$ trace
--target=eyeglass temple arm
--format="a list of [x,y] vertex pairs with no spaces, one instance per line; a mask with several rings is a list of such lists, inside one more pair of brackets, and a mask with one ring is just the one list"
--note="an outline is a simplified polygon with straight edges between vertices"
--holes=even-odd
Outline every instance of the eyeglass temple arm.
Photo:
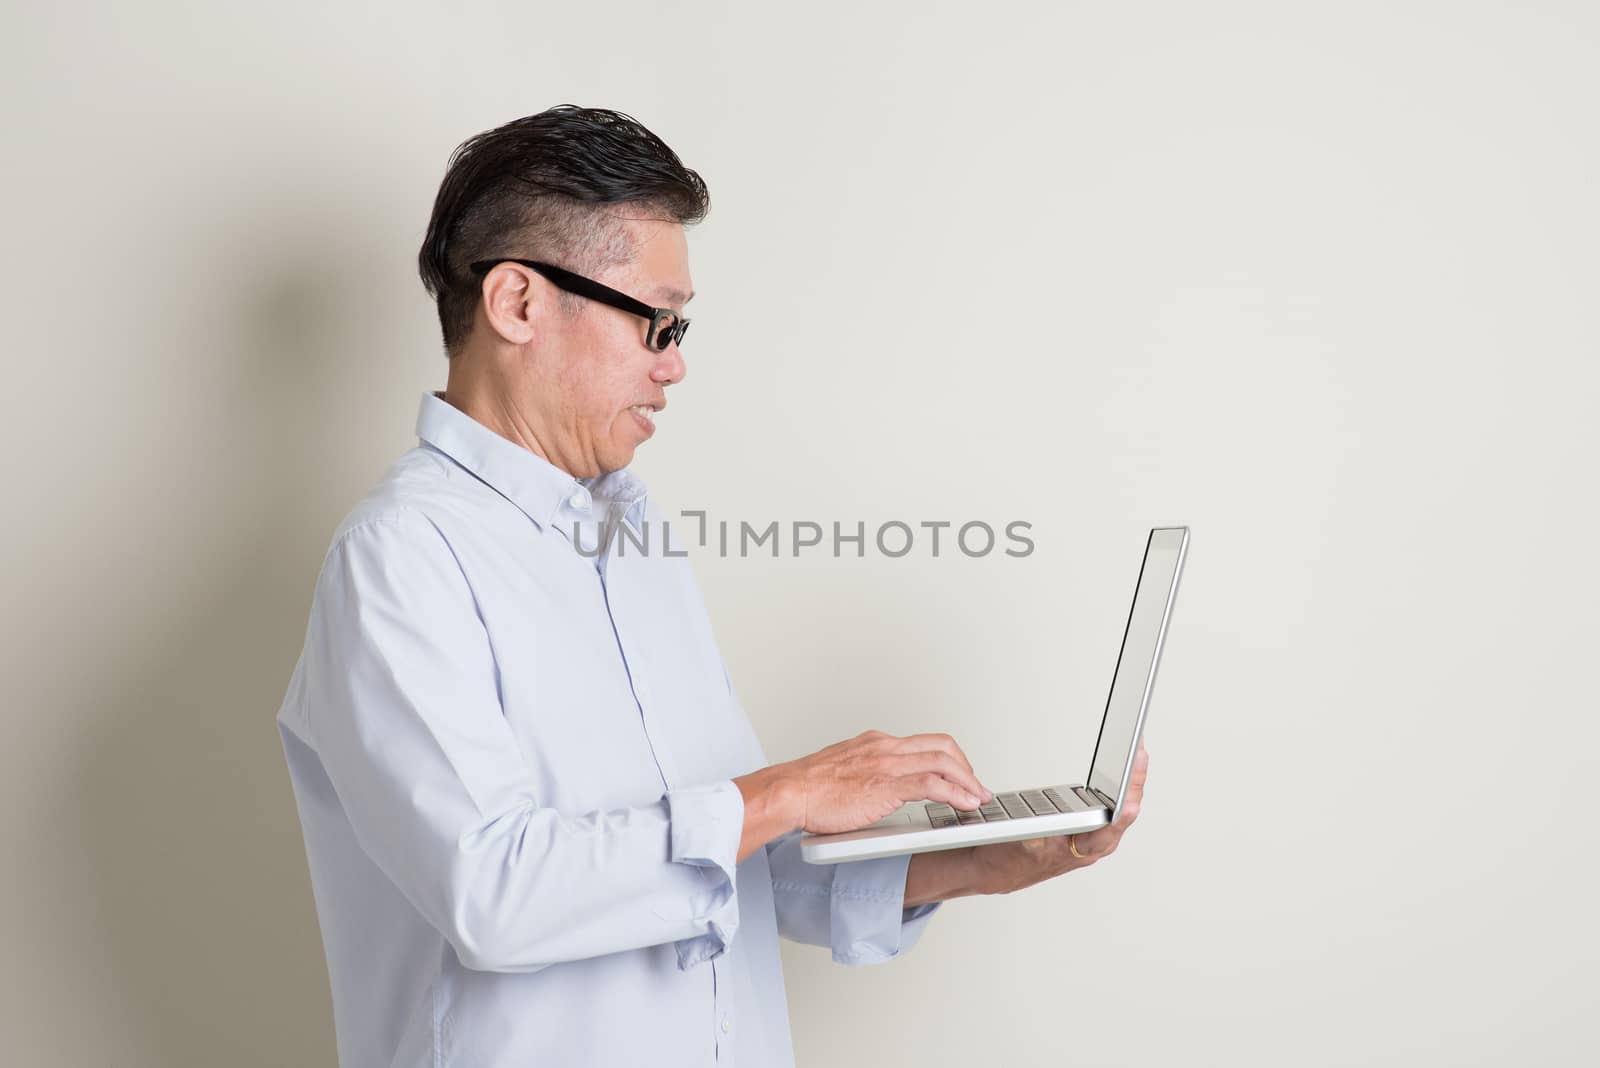
[[[546,277],[560,288],[647,319],[653,319],[657,309],[610,287],[558,267],[533,261],[509,258],[494,261],[490,266],[504,262],[513,262],[535,271]],[[476,269],[481,264],[473,264]]]

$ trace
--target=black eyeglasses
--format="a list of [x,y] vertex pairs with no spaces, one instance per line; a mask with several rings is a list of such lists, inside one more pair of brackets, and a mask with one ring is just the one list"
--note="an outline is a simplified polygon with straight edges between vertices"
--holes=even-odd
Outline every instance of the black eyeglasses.
[[476,274],[483,274],[502,263],[515,263],[537,272],[559,288],[649,320],[650,324],[645,344],[656,352],[664,351],[674,342],[681,344],[691,321],[670,309],[653,307],[601,283],[550,264],[514,258],[474,261],[469,269]]

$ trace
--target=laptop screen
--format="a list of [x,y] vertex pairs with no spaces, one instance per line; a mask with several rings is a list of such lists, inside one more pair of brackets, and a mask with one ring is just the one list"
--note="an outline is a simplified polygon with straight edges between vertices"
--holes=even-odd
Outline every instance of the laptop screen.
[[1113,800],[1120,806],[1143,721],[1146,703],[1151,689],[1188,538],[1188,527],[1152,529],[1144,558],[1087,784]]

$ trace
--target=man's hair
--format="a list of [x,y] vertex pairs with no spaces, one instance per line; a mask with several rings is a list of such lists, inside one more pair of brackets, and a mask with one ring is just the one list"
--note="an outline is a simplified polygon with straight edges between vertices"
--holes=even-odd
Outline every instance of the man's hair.
[[[706,184],[664,142],[635,119],[612,110],[561,105],[479,134],[459,145],[450,158],[419,255],[419,272],[427,292],[436,300],[447,356],[459,351],[472,329],[482,281],[467,268],[473,261],[503,257],[542,260],[589,276],[630,260],[634,253],[620,217],[610,207],[630,204],[648,216],[690,225],[704,218],[710,206]],[[580,300],[563,292],[563,308],[573,309]]]

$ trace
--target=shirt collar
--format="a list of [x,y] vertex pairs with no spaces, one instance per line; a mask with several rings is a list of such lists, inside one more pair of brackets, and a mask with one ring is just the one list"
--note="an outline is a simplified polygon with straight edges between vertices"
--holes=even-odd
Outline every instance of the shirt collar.
[[577,479],[523,447],[498,434],[444,400],[441,392],[426,392],[421,399],[416,428],[418,439],[442,452],[508,500],[541,526],[556,526],[571,535],[572,521],[593,518],[595,500],[621,505],[628,522],[637,526],[642,518],[646,486],[624,468],[592,479]]

